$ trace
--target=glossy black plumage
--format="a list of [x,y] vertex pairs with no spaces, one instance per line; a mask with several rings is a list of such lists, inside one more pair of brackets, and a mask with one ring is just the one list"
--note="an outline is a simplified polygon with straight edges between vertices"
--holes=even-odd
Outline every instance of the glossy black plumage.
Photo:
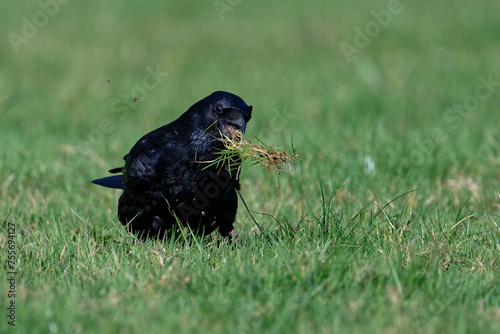
[[118,216],[121,222],[142,238],[163,236],[165,231],[178,227],[178,222],[190,226],[192,230],[201,234],[208,234],[218,228],[221,235],[228,237],[234,234],[233,224],[237,209],[237,197],[235,189],[239,189],[238,171],[213,166],[208,168],[206,162],[214,160],[218,150],[224,148],[218,139],[223,134],[228,135],[235,130],[245,131],[246,123],[250,120],[252,108],[236,95],[220,91],[212,94],[193,105],[176,120],[149,133],[141,138],[124,158],[125,164],[123,168],[115,168],[109,172],[121,172],[122,174],[92,181],[93,183],[112,188],[125,189],[118,203]]

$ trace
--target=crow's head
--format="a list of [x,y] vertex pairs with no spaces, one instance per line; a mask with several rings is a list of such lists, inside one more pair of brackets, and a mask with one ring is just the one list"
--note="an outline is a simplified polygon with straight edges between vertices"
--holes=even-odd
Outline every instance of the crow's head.
[[214,134],[220,132],[225,135],[230,135],[235,131],[240,131],[244,133],[246,129],[246,123],[251,119],[252,106],[248,106],[241,98],[236,95],[222,91],[217,91],[200,101],[190,108],[196,110],[201,117],[206,130],[210,127],[210,131],[209,132]]
[[228,92],[219,91],[213,93],[209,96],[211,112],[216,123],[217,128],[224,134],[228,135],[235,131],[239,131],[245,133],[247,123],[251,118],[252,106],[248,106],[241,98]]

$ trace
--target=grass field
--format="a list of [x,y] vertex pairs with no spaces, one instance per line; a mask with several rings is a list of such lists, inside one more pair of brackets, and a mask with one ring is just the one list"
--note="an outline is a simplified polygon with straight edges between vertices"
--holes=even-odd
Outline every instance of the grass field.
[[[71,1],[5,2],[0,5],[0,253],[0,333],[500,333],[500,112],[500,2],[449,0],[434,2],[406,1],[289,1],[285,2],[249,1]],[[239,248],[220,244],[216,235],[202,239],[139,243],[124,231],[115,214],[119,192],[91,185],[90,180],[108,175],[107,170],[121,165],[123,156],[142,135],[179,117],[190,105],[218,89],[236,93],[255,109],[245,137],[287,147],[296,146],[303,159],[293,164],[289,174],[274,175],[255,165],[242,172],[242,194],[251,213],[240,203],[236,224],[243,242]],[[258,230],[249,213],[263,229]]]

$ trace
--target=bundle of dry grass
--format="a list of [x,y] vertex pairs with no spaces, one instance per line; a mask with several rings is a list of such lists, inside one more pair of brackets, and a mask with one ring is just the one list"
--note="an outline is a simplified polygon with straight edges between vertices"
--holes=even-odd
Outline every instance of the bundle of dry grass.
[[216,165],[217,167],[224,166],[229,169],[240,168],[245,164],[252,165],[259,164],[265,167],[269,170],[278,174],[289,167],[290,161],[297,159],[299,155],[296,153],[296,149],[292,147],[293,151],[291,155],[287,154],[285,148],[281,149],[269,146],[257,139],[258,144],[254,144],[247,140],[242,138],[241,132],[237,131],[233,131],[230,136],[222,135],[220,139],[223,143],[225,148],[217,153],[219,158],[209,162],[209,166]]

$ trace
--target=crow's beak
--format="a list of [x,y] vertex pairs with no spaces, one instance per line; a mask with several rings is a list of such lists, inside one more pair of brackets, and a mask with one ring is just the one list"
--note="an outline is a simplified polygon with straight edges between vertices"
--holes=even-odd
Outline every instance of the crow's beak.
[[236,132],[237,131],[241,131],[242,134],[244,134],[246,129],[246,123],[244,118],[242,117],[240,118],[224,122],[225,124],[226,130],[230,133]]
[[246,123],[244,119],[243,118],[239,118],[234,124],[237,128],[238,129],[244,134],[246,129]]

